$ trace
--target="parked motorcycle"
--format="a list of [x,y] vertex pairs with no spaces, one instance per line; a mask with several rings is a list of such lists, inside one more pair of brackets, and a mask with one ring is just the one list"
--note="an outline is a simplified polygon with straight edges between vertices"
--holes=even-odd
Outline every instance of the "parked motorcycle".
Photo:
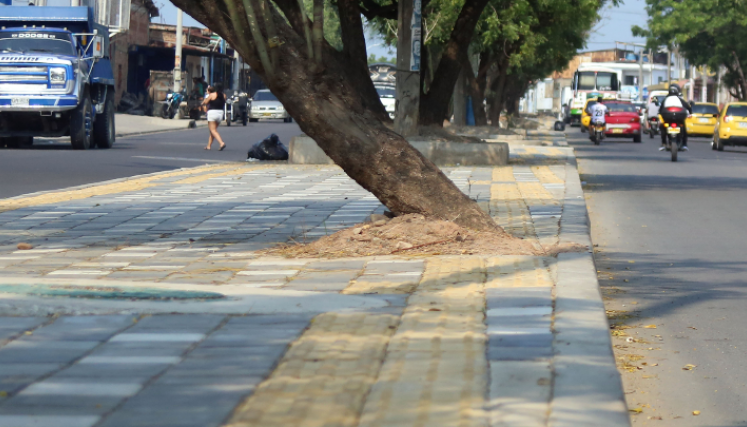
[[590,138],[595,145],[600,145],[605,133],[606,129],[606,123],[592,123],[589,130],[590,134]]
[[172,92],[167,95],[166,99],[163,104],[161,113],[161,117],[165,118],[172,119],[178,114],[180,106],[185,97],[183,93]]

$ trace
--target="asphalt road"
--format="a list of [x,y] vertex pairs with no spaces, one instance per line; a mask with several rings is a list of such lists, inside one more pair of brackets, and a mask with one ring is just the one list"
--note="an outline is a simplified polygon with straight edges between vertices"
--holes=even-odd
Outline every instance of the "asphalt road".
[[208,131],[206,127],[194,129],[118,138],[111,150],[73,151],[68,139],[37,140],[31,148],[13,149],[0,148],[0,199],[40,191],[50,190],[149,173],[219,162],[244,161],[251,146],[274,132],[286,146],[292,137],[302,134],[296,122],[288,124],[278,121],[265,121],[257,123],[249,123],[246,127],[234,125],[230,127],[222,126],[218,129],[227,145],[226,150],[218,151],[218,143],[214,143],[212,151],[202,149],[207,145]]
[[672,163],[667,152],[658,152],[659,141],[645,138],[641,145],[625,140],[606,139],[601,146],[593,146],[576,127],[567,131],[570,142],[576,149],[590,213],[600,282],[608,309],[620,311],[613,322],[623,326],[613,338],[619,365],[627,364],[622,370],[627,401],[631,409],[641,409],[640,413],[630,412],[634,425],[677,426],[747,426],[747,237],[747,149],[727,147],[725,152],[712,151],[707,139],[691,139],[689,152],[680,154],[680,162]]

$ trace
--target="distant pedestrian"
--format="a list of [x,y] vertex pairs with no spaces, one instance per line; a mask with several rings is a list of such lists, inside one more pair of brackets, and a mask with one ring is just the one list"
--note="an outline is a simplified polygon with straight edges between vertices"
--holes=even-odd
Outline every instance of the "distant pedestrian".
[[224,118],[224,109],[226,101],[226,97],[221,84],[217,83],[212,86],[208,86],[207,91],[208,92],[203,102],[203,106],[206,106],[208,126],[210,133],[208,143],[204,150],[210,150],[214,140],[217,140],[220,145],[219,151],[224,150],[226,146],[218,132],[217,129],[220,123]]

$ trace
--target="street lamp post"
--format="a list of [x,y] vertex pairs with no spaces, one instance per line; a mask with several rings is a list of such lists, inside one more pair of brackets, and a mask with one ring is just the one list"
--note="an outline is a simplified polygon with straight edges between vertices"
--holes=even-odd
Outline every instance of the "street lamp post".
[[182,78],[181,74],[182,66],[182,49],[183,27],[183,11],[178,8],[177,17],[175,51],[175,60],[173,76],[174,80],[174,92],[178,93],[181,92],[181,88]]

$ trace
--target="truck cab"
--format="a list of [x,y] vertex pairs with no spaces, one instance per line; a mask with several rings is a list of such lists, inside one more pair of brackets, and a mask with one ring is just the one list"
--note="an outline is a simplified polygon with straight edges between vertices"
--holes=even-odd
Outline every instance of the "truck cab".
[[41,7],[9,6],[0,8],[0,145],[16,146],[32,144],[34,137],[58,137],[69,136],[74,149],[111,148],[115,139],[114,108],[114,80],[108,53],[108,28],[94,21],[93,9],[85,6],[65,7]]

